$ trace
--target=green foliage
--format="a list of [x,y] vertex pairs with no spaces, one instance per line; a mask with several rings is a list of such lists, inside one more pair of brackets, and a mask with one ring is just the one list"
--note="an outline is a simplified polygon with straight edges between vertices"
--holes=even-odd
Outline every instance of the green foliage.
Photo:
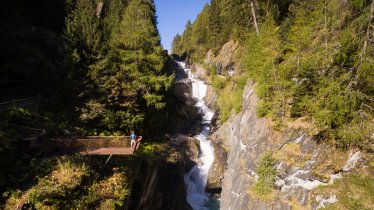
[[[241,78],[245,81],[249,78],[256,83],[256,90],[259,100],[256,110],[259,117],[270,117],[277,127],[281,127],[288,118],[307,117],[311,119],[325,139],[332,140],[341,148],[357,147],[369,149],[372,142],[370,135],[372,131],[373,104],[374,82],[373,72],[374,65],[372,37],[369,20],[372,4],[367,0],[354,0],[343,3],[339,0],[325,1],[321,0],[305,1],[244,1],[238,0],[232,1],[224,0],[218,1],[212,0],[199,16],[204,17],[205,21],[200,20],[188,26],[183,34],[176,37],[175,53],[188,54],[193,61],[201,62],[207,51],[212,50],[214,55],[228,39],[237,39],[243,46],[243,54],[235,61],[237,66],[241,66],[242,72],[234,77]],[[221,78],[212,69],[208,71],[213,86],[218,93],[217,105],[220,111],[220,119],[225,122],[232,112],[240,110],[236,105],[241,104],[239,94],[243,93],[236,83],[237,79],[229,80]],[[259,27],[259,36],[253,28],[253,24],[251,3],[253,3]],[[203,42],[189,42],[200,36],[201,30],[196,29],[205,26],[208,30],[204,32],[205,38]],[[239,93],[236,97],[233,93]],[[191,33],[196,30],[197,34]]]
[[78,187],[82,184],[83,180],[89,176],[89,171],[86,165],[77,165],[76,163],[69,161],[63,161],[59,160],[56,168],[51,175],[44,177],[40,179],[38,185],[30,191],[28,202],[33,204],[37,207],[48,206],[51,204],[56,207],[62,207],[70,202],[71,196],[75,194]]
[[[216,0],[212,0],[208,11],[207,30],[208,30],[207,35],[207,42],[208,48],[213,50],[215,54],[219,49],[222,44],[223,44],[222,39],[222,34],[221,32],[223,28],[220,11],[219,4],[220,3]],[[198,25],[193,25],[198,28]]]
[[224,18],[225,26],[227,26],[228,27],[224,30],[227,30],[229,34],[232,34],[234,38],[240,38],[242,35],[244,33],[252,26],[253,22],[250,1],[238,0],[223,0],[225,1],[221,1],[222,9],[222,17]]
[[165,152],[165,145],[161,143],[154,143],[142,142],[140,145],[139,149],[137,152],[137,156],[148,158],[153,158],[157,157],[157,153],[158,154]]
[[172,76],[166,75],[165,69],[166,57],[160,44],[160,40],[156,25],[156,19],[153,1],[147,1],[133,0],[124,2],[120,0],[111,1],[104,4],[105,10],[101,19],[96,16],[96,1],[86,0],[78,0],[75,7],[66,20],[65,43],[65,48],[69,55],[66,60],[66,65],[71,67],[71,82],[79,102],[76,106],[80,112],[82,120],[86,123],[87,127],[98,127],[104,130],[128,132],[133,129],[143,130],[144,121],[148,120],[148,111],[159,111],[165,109],[165,102],[164,95],[173,80]]
[[33,115],[27,110],[22,108],[11,108],[11,109],[3,114],[5,116],[2,118],[10,123],[12,123],[18,125],[25,125],[29,123],[33,119]]
[[218,93],[217,104],[219,111],[219,118],[221,122],[225,122],[231,115],[233,113],[237,113],[241,111],[242,107],[242,100],[244,88],[246,84],[247,80],[247,76],[235,77],[228,79],[217,76],[213,76],[213,86]]
[[115,171],[113,175],[93,184],[93,185],[89,187],[87,195],[83,196],[83,198],[79,201],[77,206],[80,208],[84,208],[88,206],[99,203],[99,209],[117,209],[124,206],[124,202],[126,198],[130,195],[130,191],[127,183],[128,181],[124,173]]
[[196,62],[202,62],[206,54],[210,49],[215,54],[220,50],[224,43],[231,39],[243,41],[245,38],[248,32],[254,30],[254,22],[252,14],[252,9],[251,2],[257,17],[258,21],[262,19],[268,14],[277,14],[281,9],[280,18],[284,18],[286,15],[286,11],[291,0],[283,1],[277,1],[271,2],[263,0],[252,1],[236,0],[211,0],[209,6],[208,3],[193,24],[188,24],[183,34],[181,35],[176,35],[173,42],[173,53],[181,55],[187,54]]
[[[2,131],[0,131],[0,154],[8,151],[14,149],[12,145],[12,141],[6,133]],[[2,185],[4,181],[0,181],[0,185]]]
[[[260,102],[257,108],[258,115],[272,117],[275,121],[280,122],[286,117],[296,118],[303,116],[311,116],[318,127],[328,138],[337,140],[337,145],[342,148],[355,147],[368,147],[369,131],[370,105],[365,108],[365,104],[371,104],[368,99],[373,92],[368,67],[372,65],[372,56],[362,53],[363,35],[359,34],[358,30],[366,27],[367,13],[353,17],[347,14],[347,18],[352,18],[347,26],[342,24],[341,17],[328,8],[333,8],[337,11],[342,8],[334,8],[334,2],[316,1],[312,4],[303,1],[291,3],[289,13],[293,15],[285,19],[282,27],[289,27],[280,31],[275,23],[269,15],[260,26],[261,35],[257,37],[254,32],[249,33],[247,44],[246,65],[251,79],[257,82],[257,94],[260,98]],[[342,46],[339,51],[334,52],[333,48],[338,45]],[[336,30],[342,31],[336,36]],[[330,18],[325,22],[324,16]],[[331,27],[328,31],[326,27]]]
[[131,170],[129,169],[136,169],[136,164],[132,163],[137,160],[129,160],[118,158],[113,158],[111,163],[107,164],[104,169],[102,165],[105,162],[106,158],[95,157],[89,158],[82,156],[73,156],[69,157],[65,157],[45,159],[33,161],[31,173],[35,173],[39,179],[28,189],[23,192],[21,190],[11,191],[4,194],[7,198],[5,209],[12,209],[18,206],[23,206],[25,203],[33,208],[40,209],[89,209],[93,208],[106,209],[117,209],[123,207],[125,199],[130,195],[130,191],[127,177]]
[[342,179],[335,182],[332,186],[328,186],[322,187],[322,191],[329,191],[329,189],[334,189],[334,192],[337,192],[337,196],[338,202],[327,206],[325,209],[347,209],[351,210],[361,209],[365,210],[370,208],[373,204],[374,198],[374,179],[363,175],[355,174],[351,174],[346,176]]
[[286,69],[276,65],[277,61],[281,55],[281,45],[278,34],[280,29],[276,26],[272,17],[268,17],[265,21],[261,28],[261,35],[259,36],[254,32],[249,33],[247,39],[247,51],[245,55],[244,60],[250,78],[254,81],[258,83],[256,87],[256,92],[260,99],[256,112],[262,117],[266,116],[276,118],[283,118],[285,114],[284,111],[286,108],[285,99],[289,93],[290,84],[286,82],[289,78],[288,69]]
[[258,176],[258,179],[254,186],[255,191],[259,194],[261,195],[265,195],[271,192],[273,188],[275,180],[276,169],[275,168],[275,161],[270,153],[264,153],[261,158],[259,162],[257,167],[256,172]]

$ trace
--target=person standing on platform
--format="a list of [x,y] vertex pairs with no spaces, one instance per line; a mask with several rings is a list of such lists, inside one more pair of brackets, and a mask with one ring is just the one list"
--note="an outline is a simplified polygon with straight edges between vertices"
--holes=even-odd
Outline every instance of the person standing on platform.
[[131,143],[131,148],[134,149],[135,149],[136,145],[136,136],[134,132],[135,131],[130,132],[133,134],[130,135]]

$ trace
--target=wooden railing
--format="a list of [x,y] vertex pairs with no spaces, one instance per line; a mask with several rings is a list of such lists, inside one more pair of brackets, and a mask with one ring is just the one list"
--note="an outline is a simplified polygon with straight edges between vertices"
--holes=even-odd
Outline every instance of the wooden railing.
[[114,154],[121,155],[132,155],[135,151],[139,149],[140,144],[142,137],[138,135],[135,146],[132,150],[130,143],[130,136],[87,136],[87,137],[74,140],[66,143],[65,146],[66,149],[73,152],[79,152],[85,154],[108,155]]

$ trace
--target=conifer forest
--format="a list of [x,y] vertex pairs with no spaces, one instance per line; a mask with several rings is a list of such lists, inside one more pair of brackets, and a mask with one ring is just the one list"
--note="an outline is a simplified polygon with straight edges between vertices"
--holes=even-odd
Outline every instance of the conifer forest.
[[[359,210],[374,209],[374,0],[197,0],[206,4],[198,10],[196,18],[183,21],[184,30],[174,35],[170,50],[164,45],[164,34],[160,27],[162,5],[181,14],[190,12],[188,6],[177,12],[178,5],[191,0],[168,1],[162,0],[0,0],[0,209],[66,209],[203,210],[334,209]],[[170,24],[169,29],[178,26]]]

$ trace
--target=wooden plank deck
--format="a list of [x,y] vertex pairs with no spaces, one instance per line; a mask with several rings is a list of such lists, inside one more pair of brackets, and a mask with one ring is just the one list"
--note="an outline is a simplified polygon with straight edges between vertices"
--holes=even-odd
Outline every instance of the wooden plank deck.
[[81,154],[88,155],[133,155],[134,150],[129,147],[122,148],[114,147],[110,148],[110,147],[108,148],[99,148],[97,149],[84,151],[80,152]]
[[121,155],[125,156],[129,155],[133,155],[136,150],[140,147],[140,141],[142,140],[142,136],[138,136],[136,140],[137,142],[135,151],[130,146],[130,137],[126,136],[114,137],[110,137],[88,136],[85,138],[75,140],[66,145],[66,148],[78,153],[86,155]]

